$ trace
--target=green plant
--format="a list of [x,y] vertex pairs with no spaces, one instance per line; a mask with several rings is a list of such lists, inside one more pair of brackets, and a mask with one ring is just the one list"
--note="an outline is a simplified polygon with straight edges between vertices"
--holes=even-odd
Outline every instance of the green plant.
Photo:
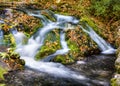
[[89,8],[90,13],[96,16],[100,16],[104,18],[108,18],[109,19],[115,16],[117,18],[119,18],[120,16],[119,17],[120,9],[120,1],[118,0],[91,0],[91,4]]
[[7,71],[0,66],[0,80],[4,80],[4,76],[3,76]]

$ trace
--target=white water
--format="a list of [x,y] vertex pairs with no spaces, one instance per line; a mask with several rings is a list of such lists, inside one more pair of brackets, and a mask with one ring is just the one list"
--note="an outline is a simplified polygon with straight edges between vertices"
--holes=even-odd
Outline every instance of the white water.
[[3,43],[3,30],[0,29],[0,45],[4,44]]
[[26,11],[28,15],[33,16],[39,18],[42,22],[42,23],[44,26],[51,22],[53,21],[51,21],[44,16],[40,14],[42,12],[38,11],[32,11],[34,12],[30,11]]
[[62,55],[67,54],[70,49],[69,49],[65,40],[65,32],[64,31],[60,31],[60,41],[62,48],[62,49],[56,51],[54,54],[50,55],[44,59],[43,60],[43,61],[47,61],[47,62],[51,60],[56,56],[58,55]]
[[22,45],[22,44],[24,40],[25,38],[26,40],[26,36],[23,34],[25,33],[19,32],[15,29],[14,29],[12,30],[11,31],[11,32],[13,35],[15,39],[17,47]]
[[26,66],[28,66],[28,67],[39,71],[48,73],[59,77],[70,78],[72,78],[82,80],[87,79],[85,76],[78,74],[75,72],[69,69],[63,65],[59,63],[50,62],[46,62],[36,61],[32,58],[26,57],[22,57],[22,60],[23,58],[26,62]]
[[100,53],[105,54],[113,54],[117,51],[113,48],[112,48],[110,44],[108,43],[95,32],[88,24],[84,24],[86,25],[85,29],[84,27],[80,25],[80,27],[84,32],[88,33],[91,38],[96,42],[102,52]]
[[[4,33],[2,29],[2,26],[0,25],[0,45],[4,44],[3,43]],[[6,23],[2,20],[0,20],[0,24],[4,23]]]
[[[36,14],[31,12],[28,12],[28,15],[36,17],[42,19],[43,26],[42,28],[38,28],[40,29],[29,39],[27,44],[26,45],[22,45],[22,40],[24,39],[25,35],[23,33],[19,32],[17,32],[13,30],[12,33],[14,36],[16,40],[17,47],[16,52],[18,52],[21,56],[21,58],[25,60],[26,64],[24,64],[28,67],[39,71],[48,73],[59,77],[70,78],[74,79],[81,80],[89,81],[89,77],[88,79],[85,75],[78,74],[78,73],[73,71],[59,63],[48,62],[47,61],[53,60],[56,55],[61,55],[65,54],[69,52],[69,49],[65,40],[65,31],[69,28],[71,28],[71,25],[67,23],[76,24],[79,22],[79,21],[73,17],[69,16],[65,16],[56,14],[53,16],[55,17],[57,21],[55,22],[53,22],[47,19],[47,21],[46,22],[46,18],[39,13]],[[48,33],[53,30],[55,29],[60,29],[60,41],[62,49],[58,50],[54,53],[50,55],[41,61],[36,61],[35,62],[34,57],[38,51],[44,43],[45,38]],[[83,30],[90,34],[90,32],[86,30],[85,30],[82,28]],[[46,61],[46,62],[42,62],[45,61]],[[96,34],[95,36],[97,36]]]
[[[26,63],[26,67],[27,65],[28,67],[39,71],[46,72],[53,75],[60,77],[71,78],[81,80],[88,79],[84,76],[76,73],[77,72],[72,71],[61,64],[59,63],[47,62],[39,61],[35,61],[34,58],[35,55],[40,48],[44,43],[45,36],[52,30],[57,29],[55,28],[60,29],[60,41],[62,48],[63,49],[58,50],[53,54],[49,56],[45,59],[43,60],[48,61],[49,61],[55,57],[56,55],[60,54],[62,55],[68,53],[69,49],[65,40],[65,31],[64,33],[65,28],[69,28],[64,26],[68,26],[70,25],[62,24],[61,26],[60,22],[50,22],[46,24],[42,28],[41,27],[35,35],[34,33],[35,37],[33,36],[28,40],[28,44],[26,45],[22,45],[21,46],[18,44],[16,44],[20,46],[19,47],[18,46],[16,50],[19,54],[20,53],[22,59],[24,59]],[[18,39],[23,39],[23,34],[18,33],[20,32],[14,33],[14,31],[12,32],[16,40],[16,42],[19,41],[20,45],[22,41]],[[20,37],[22,38],[19,38]]]
[[[72,23],[76,23],[79,22],[77,19],[73,18],[70,16],[62,16],[61,14],[59,19],[59,17],[57,14],[58,18],[55,19],[58,21],[54,22],[53,22],[48,19],[42,15],[41,16],[40,11],[33,11],[35,12],[29,11],[31,12],[27,11],[28,15],[36,17],[42,20],[43,26],[42,28],[38,28],[40,29],[28,40],[28,44],[20,47],[21,48],[16,49],[16,51],[20,53],[21,56],[26,56],[33,57],[35,56],[37,52],[41,47],[44,43],[44,41],[46,37],[47,34],[51,31],[55,29],[60,29],[61,31],[60,35],[61,39],[60,37],[61,40],[60,40],[62,48],[61,50],[58,50],[53,54],[49,56],[44,60],[45,61],[50,61],[54,57],[59,54],[64,54],[68,53],[69,49],[67,46],[67,44],[65,40],[65,35],[64,31],[69,28],[70,24],[69,26],[68,22]],[[64,21],[65,22],[61,21],[60,21],[60,17],[62,21],[63,19]],[[32,50],[31,51],[29,47],[31,47]],[[47,60],[48,57],[50,58]]]
[[6,23],[2,20],[0,20],[0,24],[2,23]]

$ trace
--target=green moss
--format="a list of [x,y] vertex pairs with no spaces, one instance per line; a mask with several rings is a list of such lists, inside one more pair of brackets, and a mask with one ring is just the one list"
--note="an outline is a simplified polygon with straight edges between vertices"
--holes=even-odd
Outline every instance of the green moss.
[[10,46],[12,47],[16,47],[16,42],[14,36],[11,34],[9,34],[8,37],[10,41]]
[[44,44],[41,48],[39,52],[37,53],[35,57],[36,57],[37,60],[41,59],[51,54],[55,53],[55,51],[61,48],[59,41],[60,41],[59,34],[58,35],[58,30],[53,30],[55,31],[50,32],[47,36]]
[[5,84],[1,84],[0,82],[0,86],[7,86]]
[[79,51],[79,49],[76,43],[74,42],[70,42],[72,41],[68,40],[67,43],[70,49],[70,51],[77,52],[75,51]]
[[70,50],[69,53],[69,57],[75,60],[79,55],[83,55],[83,52],[80,51],[79,47],[75,41],[74,42],[70,40],[68,40],[67,43]]
[[117,78],[112,78],[111,81],[111,86],[120,86],[120,82],[119,84],[120,79],[119,81]]
[[39,31],[37,30],[43,26],[41,22],[40,21],[37,25],[32,28],[27,30],[27,32],[31,35],[32,35],[36,32]]
[[116,81],[115,77],[114,79],[113,77],[111,80],[111,86],[117,86]]
[[67,55],[61,55],[55,56],[57,57],[53,60],[56,62],[59,62],[63,64],[67,64],[72,63],[74,62],[73,58],[70,58],[69,54],[65,54]]
[[40,50],[35,57],[36,57],[37,61],[39,59],[41,59],[49,55],[54,53],[57,49],[56,48],[58,47],[50,46],[51,47],[47,46],[42,46]]
[[3,73],[4,75],[7,71],[0,66],[0,80],[4,80],[4,78]]
[[120,66],[118,64],[116,67],[116,72],[120,74]]
[[64,56],[62,55],[58,55],[55,59],[55,60],[53,61],[58,62],[65,64],[66,62],[66,60]]
[[87,22],[89,26],[90,25],[98,34],[101,34],[101,32],[99,28],[97,26],[94,21],[93,22],[89,16],[82,16],[81,18],[81,22]]

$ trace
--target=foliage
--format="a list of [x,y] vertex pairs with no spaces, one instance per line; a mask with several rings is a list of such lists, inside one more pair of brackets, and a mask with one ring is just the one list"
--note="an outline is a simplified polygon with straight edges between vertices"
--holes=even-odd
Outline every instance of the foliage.
[[14,52],[12,48],[8,49],[8,51],[4,53],[2,53],[1,52],[0,57],[2,57],[2,60],[7,64],[10,69],[11,67],[11,70],[20,70],[24,69],[25,61],[22,59],[20,59],[20,55],[18,53]]
[[80,21],[83,22],[85,22],[89,25],[99,34],[101,34],[101,32],[99,28],[98,29],[97,24],[94,23],[96,22],[92,21],[92,19],[90,17],[86,16],[82,16]]
[[7,36],[9,41],[10,41],[10,46],[12,47],[16,47],[16,42],[14,36],[11,34],[10,34]]
[[59,62],[63,64],[66,64],[73,63],[75,60],[68,55],[70,54],[65,54],[67,55],[59,55],[55,57],[57,58],[54,58],[55,63],[56,62]]
[[5,84],[1,84],[0,82],[0,86],[7,86]]
[[4,76],[2,75],[6,73],[6,72],[7,71],[0,66],[0,80],[4,80]]
[[96,16],[100,16],[105,18],[109,18],[108,19],[113,17],[120,18],[119,14],[120,12],[120,0],[91,0],[91,7],[90,5],[89,10],[91,13],[92,14]]

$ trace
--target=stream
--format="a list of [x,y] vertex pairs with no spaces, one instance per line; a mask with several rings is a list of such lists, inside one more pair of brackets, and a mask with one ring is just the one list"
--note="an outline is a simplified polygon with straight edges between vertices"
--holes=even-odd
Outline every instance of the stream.
[[[54,17],[55,21],[52,21],[41,14],[41,11],[37,10],[24,10],[29,16],[33,16],[40,19],[42,21],[43,27],[39,28],[37,32],[32,36],[29,38],[27,44],[22,43],[26,37],[24,33],[20,32],[19,32],[15,29],[11,29],[11,31],[10,31],[13,35],[16,41],[16,49],[15,51],[19,53],[21,57],[21,59],[24,59],[26,63],[25,66],[26,66],[25,70],[21,71],[10,71],[9,76],[7,75],[5,76],[6,80],[6,83],[10,86],[19,86],[17,85],[24,86],[110,86],[110,79],[114,69],[114,66],[113,66],[115,58],[114,54],[116,50],[108,43],[95,32],[88,24],[83,24],[86,26],[82,26],[82,24],[79,24],[79,20],[72,16],[66,16],[58,14],[56,14],[50,11],[46,10],[46,12],[50,14],[53,19]],[[58,55],[64,55],[68,53],[70,49],[69,48],[66,41],[65,40],[65,32],[67,29],[71,29],[71,26],[76,27],[74,26],[78,26],[92,38],[97,44],[101,51],[101,55],[93,55],[88,57],[87,56],[85,60],[81,61],[77,61],[74,63],[70,65],[63,65],[60,63],[50,62]],[[37,53],[41,48],[44,44],[45,39],[47,34],[54,29],[59,29],[60,31],[60,39],[61,49],[58,50],[40,61],[36,61],[34,58]],[[0,42],[2,39],[3,34],[0,30]]]

